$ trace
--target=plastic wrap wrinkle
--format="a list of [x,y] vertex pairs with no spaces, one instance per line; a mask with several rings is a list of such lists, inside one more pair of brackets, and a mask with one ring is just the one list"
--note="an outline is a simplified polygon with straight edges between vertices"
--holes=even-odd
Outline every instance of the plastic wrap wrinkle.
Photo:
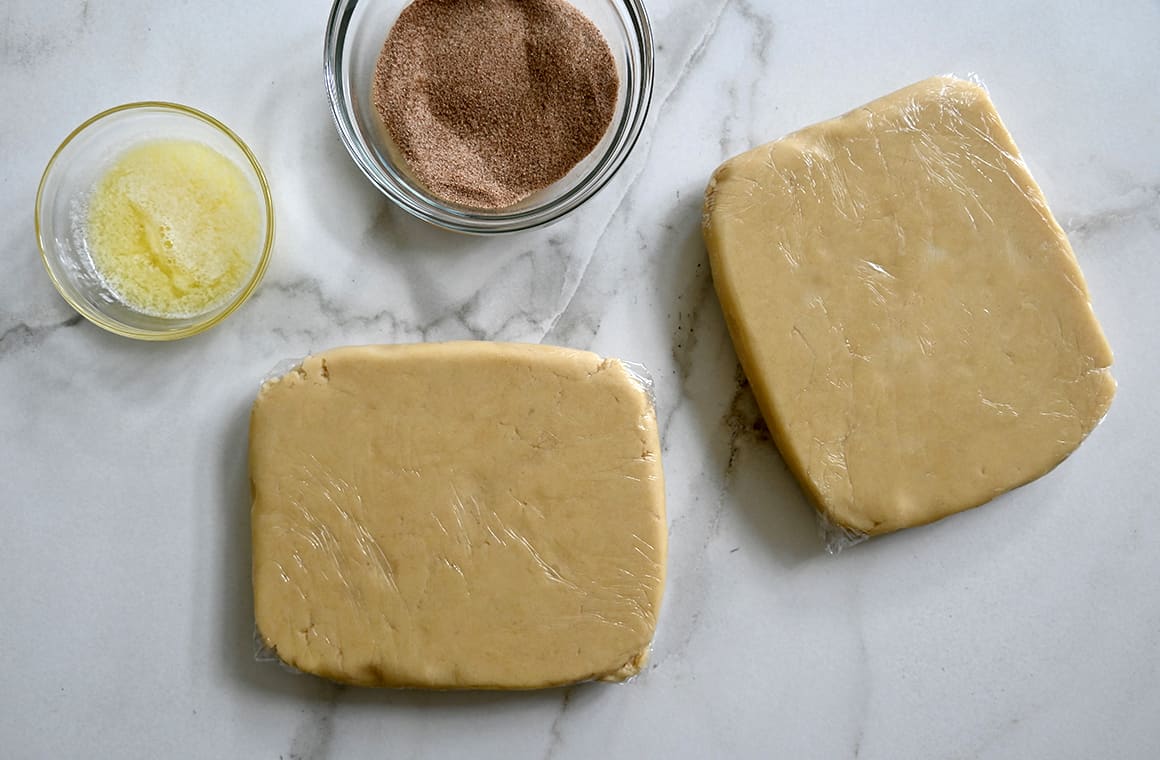
[[301,670],[354,684],[439,688],[532,688],[593,679],[623,680],[640,670],[652,636],[663,586],[666,530],[656,419],[646,371],[590,354],[551,347],[470,342],[338,349],[307,359],[263,385],[251,419],[251,476],[254,483],[254,562],[255,612],[261,640],[284,661]]
[[859,544],[871,537],[867,533],[861,532],[833,523],[824,514],[819,512],[817,519],[818,525],[818,531],[827,553],[834,555]]
[[[716,170],[706,193],[703,224],[714,280],[738,354],[783,458],[836,534],[872,535],[928,522],[987,501],[1050,470],[1078,446],[1107,411],[1114,393],[1110,350],[1095,319],[1074,254],[987,95],[979,83],[937,76],[729,160]],[[850,536],[826,544],[839,549]]]
[[618,360],[620,364],[631,378],[636,381],[639,386],[646,394],[649,400],[651,406],[655,409],[656,404],[655,387],[655,383],[649,370],[642,364],[622,360]]
[[290,372],[301,368],[302,364],[306,357],[299,357],[297,358],[286,358],[279,361],[270,369],[262,379],[261,383],[264,384],[272,380],[279,379]]

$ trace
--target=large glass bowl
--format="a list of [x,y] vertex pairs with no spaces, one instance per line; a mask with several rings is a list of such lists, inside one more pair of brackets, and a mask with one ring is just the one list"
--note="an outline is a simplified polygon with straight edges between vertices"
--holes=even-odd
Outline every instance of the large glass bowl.
[[335,0],[325,38],[325,75],[333,113],[341,138],[360,170],[389,198],[415,217],[445,228],[467,233],[502,233],[528,229],[554,222],[586,201],[605,185],[622,165],[635,144],[645,120],[651,96],[653,69],[653,44],[647,15],[641,0],[572,0],[572,4],[598,27],[608,42],[620,76],[618,99],[610,127],[597,147],[563,178],[512,207],[496,210],[482,210],[449,203],[431,194],[410,174],[370,101],[375,65],[389,31],[409,0]]

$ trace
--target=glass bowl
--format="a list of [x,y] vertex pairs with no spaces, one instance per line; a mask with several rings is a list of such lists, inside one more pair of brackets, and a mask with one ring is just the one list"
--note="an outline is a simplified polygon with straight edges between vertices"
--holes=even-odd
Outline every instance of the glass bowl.
[[512,207],[495,210],[482,210],[449,203],[428,192],[408,171],[372,104],[371,93],[376,62],[388,33],[409,0],[335,0],[326,32],[324,58],[326,79],[332,110],[342,140],[361,171],[390,199],[417,218],[451,230],[472,233],[502,233],[523,230],[551,223],[581,205],[610,180],[627,158],[637,140],[645,120],[651,96],[653,72],[653,43],[647,15],[641,0],[571,0],[572,4],[598,27],[609,44],[620,78],[618,99],[610,126],[600,143],[563,178]]
[[[255,156],[236,134],[211,116],[186,106],[162,102],[139,102],[118,106],[97,114],[76,128],[60,145],[46,167],[36,197],[35,223],[38,241],[45,267],[59,293],[78,313],[101,328],[126,337],[147,340],[171,340],[194,335],[214,326],[240,306],[253,292],[265,272],[271,252],[274,233],[274,215],[269,187]],[[245,175],[259,198],[263,233],[262,250],[245,285],[227,302],[197,316],[174,318],[158,317],[140,313],[121,302],[108,288],[95,269],[89,253],[83,218],[87,197],[98,178],[124,150],[149,139],[188,139],[203,143],[230,159]]]

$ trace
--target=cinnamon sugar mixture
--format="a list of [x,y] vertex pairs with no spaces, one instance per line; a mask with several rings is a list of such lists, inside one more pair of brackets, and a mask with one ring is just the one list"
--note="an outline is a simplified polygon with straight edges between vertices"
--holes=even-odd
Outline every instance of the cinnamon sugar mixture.
[[613,118],[620,81],[608,43],[594,24],[564,0],[417,0],[404,9],[388,36],[378,60],[373,86],[373,104],[413,175],[432,193],[455,204],[484,209],[507,208],[561,178],[598,145]]

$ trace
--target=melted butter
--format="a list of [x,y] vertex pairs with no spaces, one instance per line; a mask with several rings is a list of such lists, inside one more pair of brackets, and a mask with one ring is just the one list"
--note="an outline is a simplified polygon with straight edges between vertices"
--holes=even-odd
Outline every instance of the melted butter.
[[97,181],[89,198],[86,229],[93,264],[112,292],[128,307],[146,314],[162,317],[188,317],[205,313],[223,304],[245,286],[258,260],[262,236],[262,215],[257,193],[239,167],[215,149],[193,140],[148,141],[125,151]]

